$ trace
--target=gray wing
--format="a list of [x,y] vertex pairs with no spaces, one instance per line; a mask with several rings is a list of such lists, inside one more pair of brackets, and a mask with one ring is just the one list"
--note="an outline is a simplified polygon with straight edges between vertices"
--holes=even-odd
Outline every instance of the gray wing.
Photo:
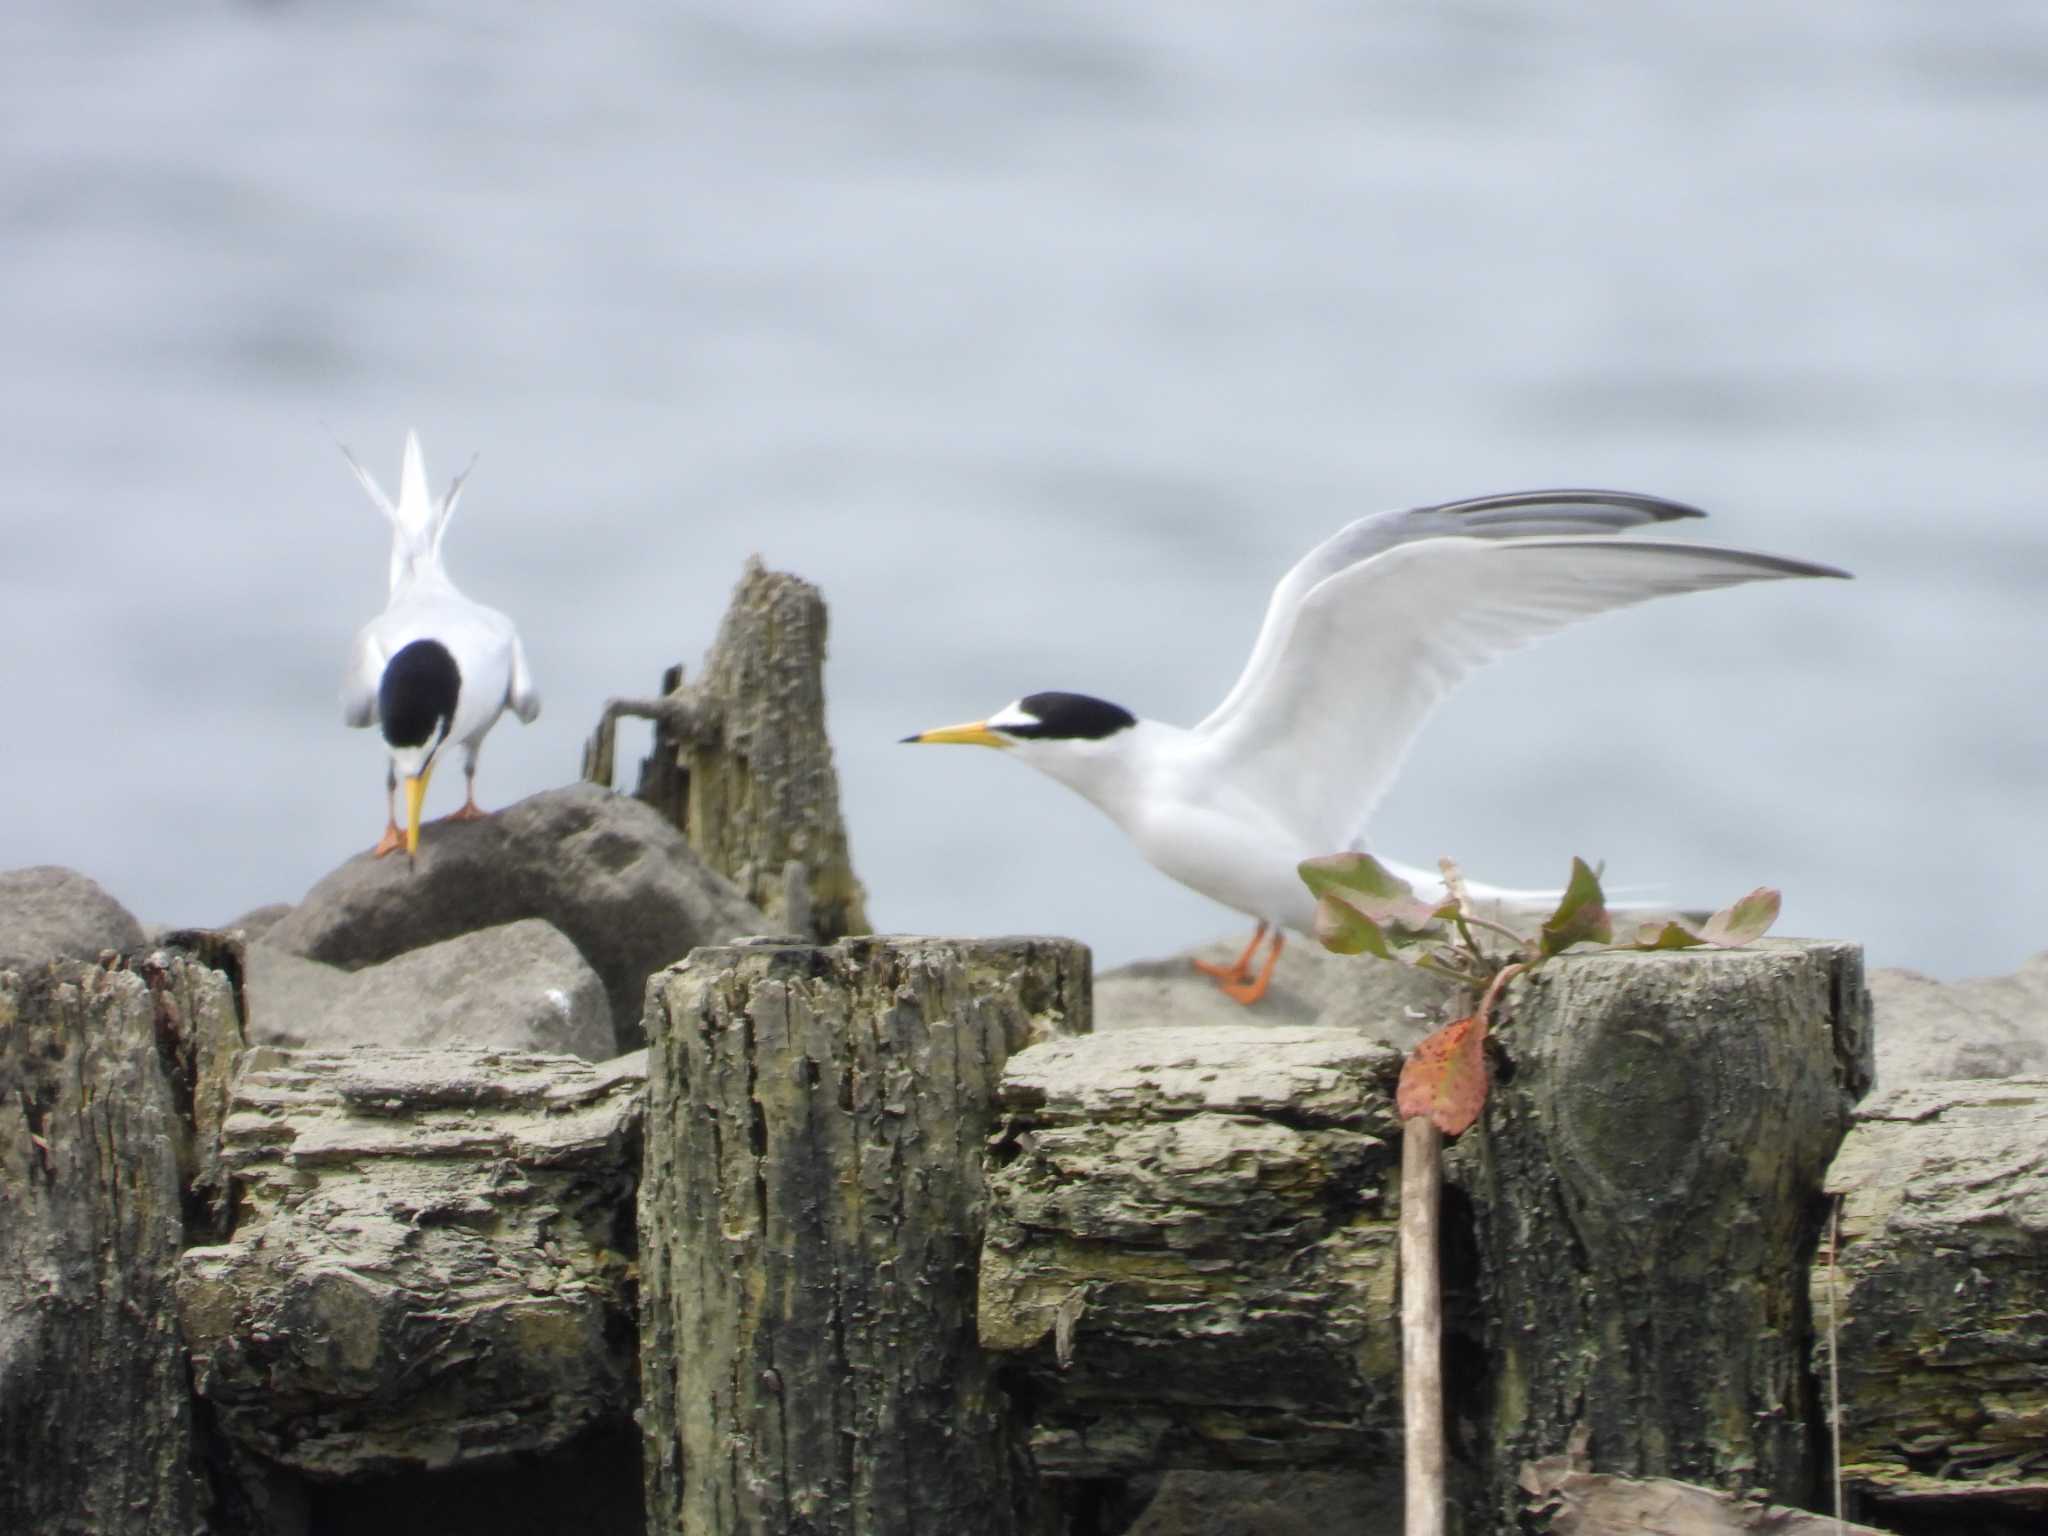
[[1369,515],[1352,522],[1306,554],[1277,584],[1247,664],[1232,689],[1197,729],[1218,730],[1261,684],[1283,645],[1302,601],[1323,581],[1341,571],[1405,543],[1447,536],[1486,539],[1613,534],[1648,524],[1706,515],[1694,507],[1643,494],[1593,489],[1552,489],[1517,492]]
[[1439,538],[1404,541],[1324,578],[1297,604],[1272,657],[1230,712],[1219,711],[1198,727],[1213,771],[1264,806],[1308,844],[1333,851],[1354,845],[1429,711],[1461,678],[1491,659],[1586,617],[1656,597],[1760,580],[1845,575],[1830,567],[1743,551],[1611,537]]

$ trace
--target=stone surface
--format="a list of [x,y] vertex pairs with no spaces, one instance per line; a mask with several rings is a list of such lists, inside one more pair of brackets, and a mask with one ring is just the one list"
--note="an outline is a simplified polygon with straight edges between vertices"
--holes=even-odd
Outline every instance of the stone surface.
[[227,923],[220,925],[223,931],[240,931],[246,943],[254,943],[264,937],[268,931],[293,910],[289,903],[278,902],[266,904],[250,909]]
[[0,969],[37,967],[59,959],[92,960],[104,949],[127,951],[143,946],[146,934],[138,920],[92,879],[60,866],[34,866],[0,872]]
[[981,1256],[979,1326],[983,1347],[1007,1354],[1035,1409],[1031,1446],[1040,1470],[1063,1479],[1119,1478],[1169,1467],[1223,1469],[1275,1463],[1398,1468],[1398,1360],[1393,1169],[1399,1135],[1392,1099],[1401,1053],[1352,1029],[1237,1024],[1136,1030],[1042,1043],[1011,1059],[999,1096],[1005,1127],[990,1158],[988,1231]]
[[1828,1378],[1827,1319],[1839,1317],[1843,1472],[1851,1487],[1888,1510],[1925,1512],[1955,1530],[1976,1511],[2048,1513],[2048,1076],[1902,1086],[1866,1104],[1828,1173],[1827,1190],[1840,1196],[1839,1271],[1829,1275],[1825,1243],[1809,1281],[1816,1372]]
[[1869,977],[1876,1027],[1877,1084],[1882,1091],[1924,1082],[1985,1078],[2048,1072],[2048,952],[2030,958],[2012,975],[1945,984],[1908,969],[1883,969]]
[[380,860],[361,854],[319,882],[300,905],[268,931],[264,941],[293,954],[356,970],[465,933],[529,917],[542,917],[570,938],[603,981],[620,1045],[637,1045],[646,979],[698,946],[767,931],[769,922],[723,877],[703,866],[682,835],[650,806],[593,785],[579,784],[538,794],[475,823],[438,822],[425,829],[416,865],[397,855]]
[[252,944],[247,951],[249,1030],[252,1043],[326,1049],[363,1045],[419,1049],[459,1044],[499,1049],[565,1053],[599,1061],[615,1053],[613,1023],[602,982],[567,936],[541,919],[526,919],[451,938],[354,973],[299,957],[268,943]]
[[483,1051],[284,1052],[259,1048],[245,1054],[224,1128],[225,1153],[240,1192],[230,1240],[189,1250],[178,1265],[177,1314],[192,1352],[192,1377],[231,1443],[265,1463],[321,1480],[478,1465],[517,1453],[558,1451],[599,1426],[629,1423],[633,1362],[630,1207],[637,1173],[644,1053],[597,1065],[559,1056]]
[[1372,958],[1339,956],[1306,939],[1292,935],[1283,951],[1269,991],[1259,1003],[1246,1008],[1223,995],[1210,978],[1192,969],[1193,958],[1226,965],[1235,960],[1251,931],[1204,945],[1190,952],[1123,966],[1097,977],[1095,997],[1097,1031],[1105,1033],[1134,1028],[1225,1025],[1346,1027],[1409,1048],[1440,1023],[1435,1013],[1456,989],[1426,973]]

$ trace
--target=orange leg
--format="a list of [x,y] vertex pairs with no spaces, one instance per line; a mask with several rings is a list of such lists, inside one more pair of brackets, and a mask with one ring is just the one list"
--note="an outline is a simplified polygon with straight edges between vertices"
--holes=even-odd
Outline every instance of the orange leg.
[[395,769],[387,767],[387,826],[382,836],[371,852],[373,857],[382,858],[404,846],[404,836],[395,819],[395,790],[396,780]]
[[475,821],[485,819],[487,814],[477,806],[474,796],[474,779],[475,765],[473,760],[466,765],[466,797],[464,806],[457,811],[450,814],[445,820],[456,822]]
[[1250,1005],[1257,1002],[1266,994],[1285,940],[1285,932],[1275,928],[1266,960],[1256,980],[1248,983],[1242,980],[1219,982],[1219,988],[1223,993],[1242,1005]]
[[1267,933],[1269,925],[1262,920],[1244,950],[1232,964],[1227,967],[1197,959],[1191,962],[1195,969],[1214,978],[1222,985],[1244,982],[1249,976],[1252,956]]

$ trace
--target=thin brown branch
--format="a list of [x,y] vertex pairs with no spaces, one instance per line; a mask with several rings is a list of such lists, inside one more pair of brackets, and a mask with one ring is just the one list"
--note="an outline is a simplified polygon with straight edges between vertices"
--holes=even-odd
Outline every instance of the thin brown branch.
[[1399,1236],[1402,1298],[1403,1417],[1405,1452],[1405,1536],[1444,1536],[1446,1529],[1444,1398],[1441,1351],[1442,1311],[1439,1226],[1443,1136],[1427,1117],[1413,1117],[1404,1124]]

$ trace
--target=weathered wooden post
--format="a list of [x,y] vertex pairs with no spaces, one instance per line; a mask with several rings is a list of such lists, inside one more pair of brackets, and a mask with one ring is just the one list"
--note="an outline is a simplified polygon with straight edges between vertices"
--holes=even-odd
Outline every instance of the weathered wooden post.
[[634,794],[662,812],[688,837],[693,848],[784,930],[823,941],[868,931],[863,889],[853,873],[825,716],[823,677],[827,628],[826,607],[818,588],[790,574],[767,571],[755,557],[747,562],[698,681],[685,684],[681,666],[668,669],[658,700],[612,699],[584,752],[583,777],[610,787],[615,769],[616,721],[622,717],[649,718],[655,723],[655,739]]
[[194,955],[167,948],[102,964],[64,962],[31,972],[0,971],[0,1392],[0,1531],[183,1536],[199,1527],[204,1504],[184,1350],[170,1300],[174,1269],[188,1232],[209,1232],[221,1192],[212,1141],[218,1131],[232,1057],[243,1039],[233,976]]
[[1869,1010],[1858,946],[1773,940],[1745,951],[1574,955],[1510,986],[1496,1079],[1480,1132],[1453,1151],[1447,1177],[1466,1191],[1475,1223],[1488,1381],[1481,1452],[1497,1518],[1513,1527],[1521,1465],[1564,1450],[1579,1423],[1589,1427],[1591,1461],[1600,1472],[1668,1477],[1810,1506],[1820,1491],[1819,1420],[1807,1368],[1807,1273],[1824,1214],[1820,1183],[1871,1073]]
[[1010,1053],[1036,1040],[1088,1028],[1089,954],[1070,940],[847,939],[829,947],[766,940],[702,950],[649,984],[650,1064],[641,1211],[642,1377],[649,1529],[701,1536],[849,1536],[918,1531],[1004,1536],[1036,1529],[1037,1483],[991,1364],[975,1341],[975,1288],[984,1214],[983,1160],[998,1078]]

